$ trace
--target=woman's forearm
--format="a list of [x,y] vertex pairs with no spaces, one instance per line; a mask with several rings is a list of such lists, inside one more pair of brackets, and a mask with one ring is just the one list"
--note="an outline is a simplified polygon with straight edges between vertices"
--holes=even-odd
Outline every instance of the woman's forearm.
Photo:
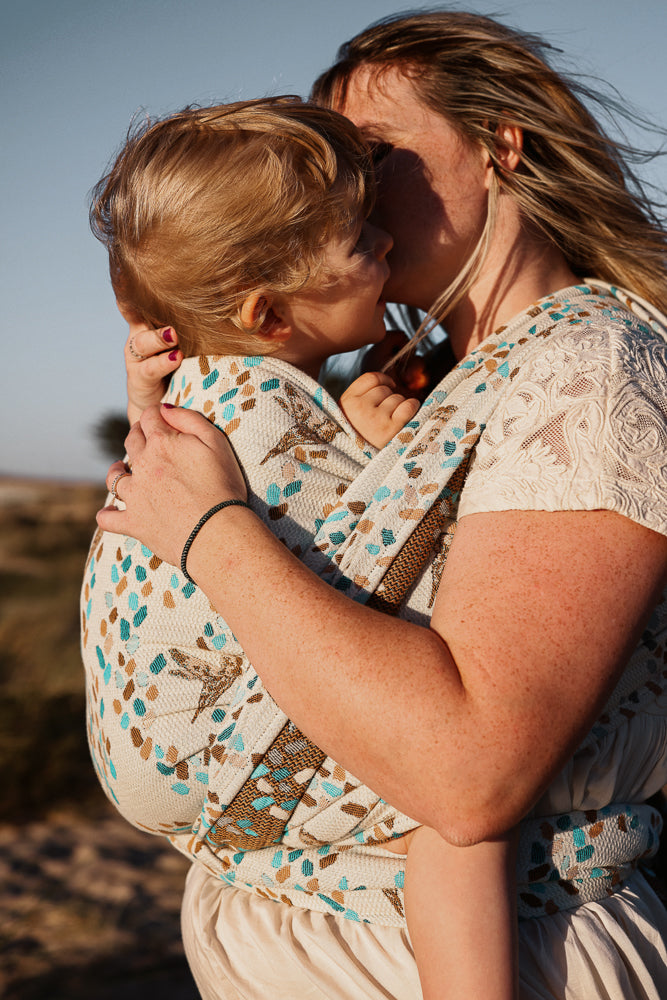
[[[404,812],[423,820],[423,804],[431,797],[433,789],[427,766],[412,774],[412,762],[420,756],[426,763],[448,731],[453,734],[468,726],[466,696],[456,666],[443,640],[434,632],[354,603],[322,581],[294,557],[254,515],[244,508],[232,507],[211,519],[198,536],[188,558],[189,572],[227,622],[280,707],[309,737]],[[410,700],[410,732],[405,732],[405,698]],[[386,754],[388,745],[395,745],[395,754]],[[420,664],[412,674],[411,663]]]

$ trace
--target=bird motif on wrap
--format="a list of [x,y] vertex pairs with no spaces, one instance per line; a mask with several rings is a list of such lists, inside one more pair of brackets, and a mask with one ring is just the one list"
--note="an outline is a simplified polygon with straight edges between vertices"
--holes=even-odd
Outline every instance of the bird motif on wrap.
[[294,419],[294,425],[284,433],[279,441],[260,462],[261,466],[271,458],[283,454],[298,445],[312,445],[331,444],[337,434],[341,433],[343,429],[340,425],[324,415],[317,414],[303,403],[292,386],[286,382],[285,387],[285,398],[275,395],[275,401]]
[[172,675],[201,682],[202,687],[197,708],[191,722],[194,723],[199,715],[207,708],[215,705],[220,695],[226,691],[242,673],[242,660],[241,656],[220,654],[220,669],[215,668],[206,662],[190,654],[171,647],[168,652],[181,669],[169,671]]

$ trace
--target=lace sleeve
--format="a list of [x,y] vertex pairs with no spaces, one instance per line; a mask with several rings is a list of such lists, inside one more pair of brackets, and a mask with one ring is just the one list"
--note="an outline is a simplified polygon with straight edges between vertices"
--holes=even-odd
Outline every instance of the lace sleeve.
[[461,497],[459,517],[469,513],[510,510],[614,510],[663,534],[667,534],[667,344],[659,335],[631,317],[626,323],[614,322],[589,326],[583,332],[572,326],[553,334],[514,382],[507,396],[502,400],[483,433]]

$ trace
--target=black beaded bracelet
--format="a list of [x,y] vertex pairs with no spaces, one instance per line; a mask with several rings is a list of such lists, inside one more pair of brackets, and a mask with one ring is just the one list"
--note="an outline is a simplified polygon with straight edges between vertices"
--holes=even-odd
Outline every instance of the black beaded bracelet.
[[212,507],[202,516],[193,529],[184,546],[181,557],[181,571],[188,581],[194,583],[187,570],[187,557],[192,544],[200,530],[209,519],[218,512],[226,507],[235,505],[249,507],[245,501],[237,499],[230,499],[221,502]]

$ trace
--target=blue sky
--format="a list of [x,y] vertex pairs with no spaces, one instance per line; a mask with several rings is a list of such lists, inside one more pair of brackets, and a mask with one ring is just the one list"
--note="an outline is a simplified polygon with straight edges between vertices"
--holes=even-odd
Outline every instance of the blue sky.
[[[160,115],[190,103],[232,100],[274,93],[307,93],[313,78],[333,60],[338,44],[375,19],[402,8],[385,0],[96,0],[5,0],[0,9],[0,112],[2,123],[0,159],[0,277],[2,341],[7,360],[1,403],[0,473],[78,479],[102,479],[108,462],[97,451],[90,430],[103,414],[124,409],[123,325],[115,309],[106,271],[106,254],[88,230],[87,197],[123,137],[132,116],[143,110]],[[667,128],[667,3],[663,0],[558,0],[519,0],[501,5],[482,2],[448,5],[496,15],[510,24],[540,33],[564,53],[559,64],[566,70],[608,80],[633,105]],[[651,178],[667,189],[667,158],[652,169]]]

